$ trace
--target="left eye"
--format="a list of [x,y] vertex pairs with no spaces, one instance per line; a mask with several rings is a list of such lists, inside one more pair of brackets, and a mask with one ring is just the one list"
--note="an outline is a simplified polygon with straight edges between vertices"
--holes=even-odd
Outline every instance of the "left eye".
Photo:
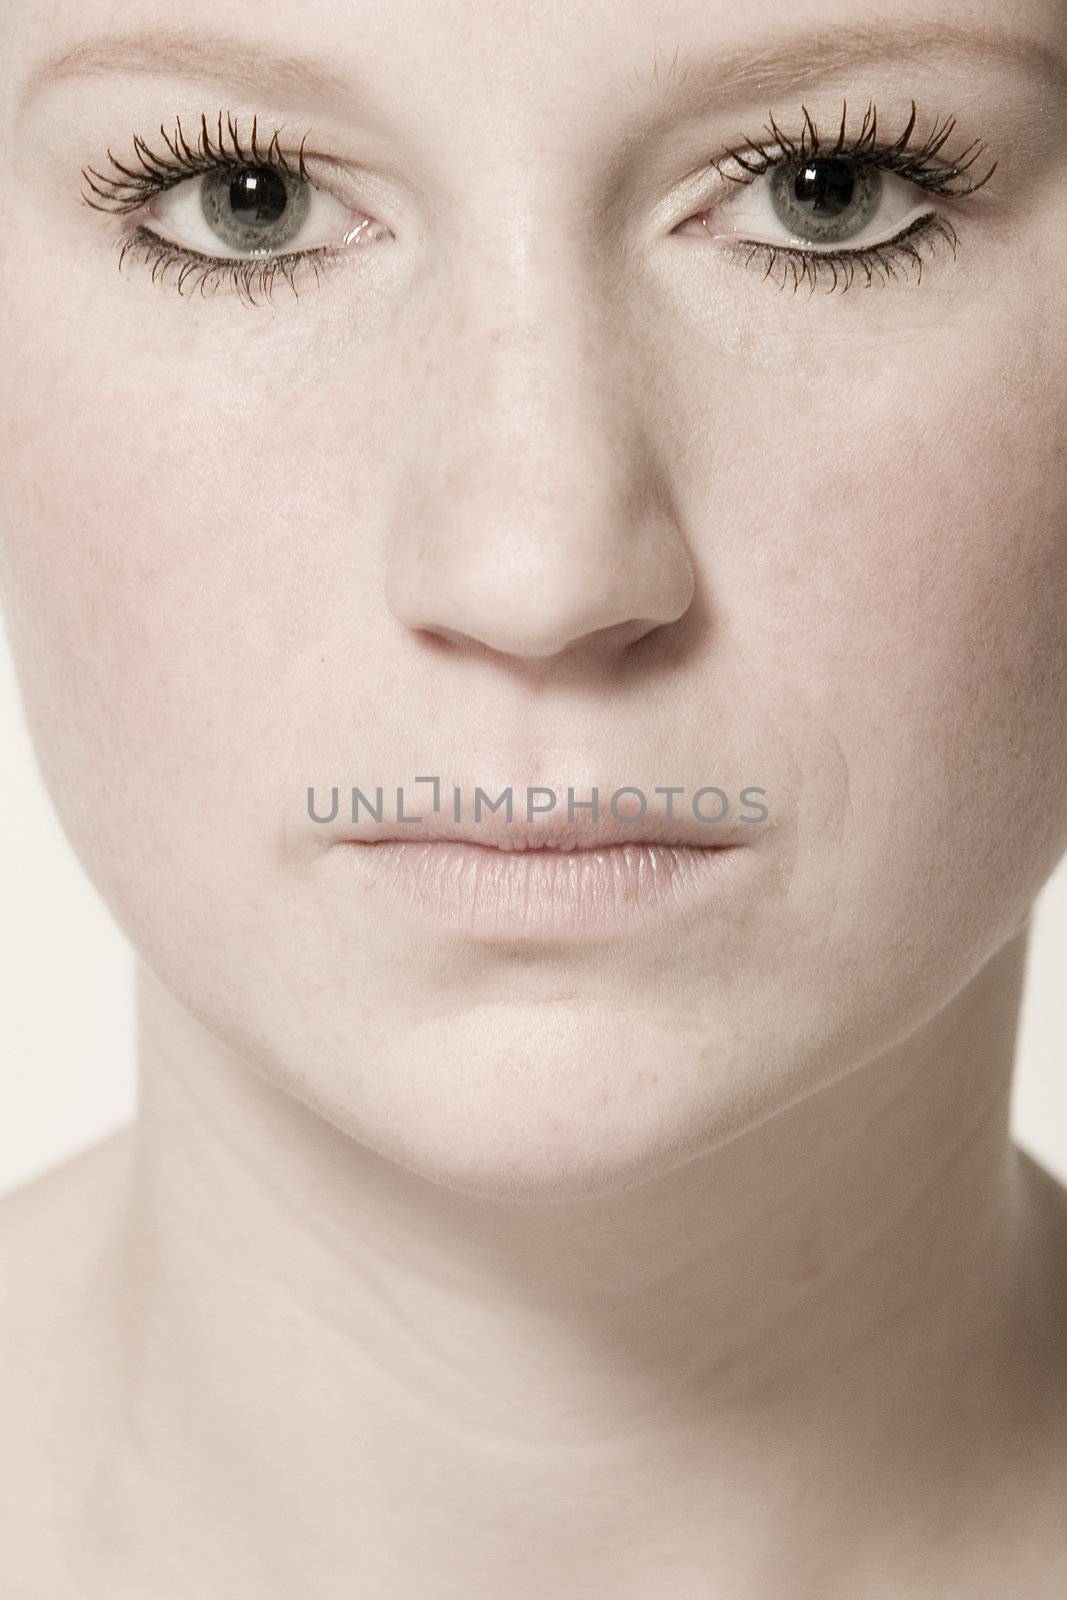
[[216,258],[239,259],[301,253],[319,248],[348,244],[358,233],[369,233],[376,226],[303,178],[272,166],[248,165],[237,167],[222,167],[179,183],[157,196],[148,210],[151,230],[171,243],[195,253]]
[[809,248],[814,246],[859,248],[887,241],[930,208],[928,200],[920,201],[914,185],[874,165],[837,157],[813,157],[780,161],[707,216],[706,229],[715,234],[738,234],[755,243]]

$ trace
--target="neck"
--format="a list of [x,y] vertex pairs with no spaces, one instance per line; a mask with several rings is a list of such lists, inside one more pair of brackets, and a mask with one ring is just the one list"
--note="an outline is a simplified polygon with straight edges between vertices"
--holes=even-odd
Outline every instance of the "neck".
[[[1009,1129],[1011,1066],[1027,939],[1021,933],[918,1036],[695,1161],[624,1193],[542,1205],[487,1200],[441,1189],[360,1147],[237,1060],[141,970],[141,1110],[116,1250],[123,1386],[136,1426],[129,1481],[166,1483],[159,1534],[179,1503],[191,1529],[220,1529],[232,1581],[293,1569],[295,1592],[317,1591],[310,1574],[359,1573],[366,1592],[546,1594],[583,1593],[687,1595],[696,1572],[737,1594],[796,1592],[827,1528],[850,1526],[850,1560],[874,1545],[886,1514],[872,1481],[893,1498],[892,1527],[930,1513],[929,1495],[980,1471],[980,1442],[963,1423],[978,1403],[1018,1407],[1019,1333],[1033,1294],[1019,1248],[1026,1197]],[[455,1589],[424,1587],[435,1556],[454,1573]]]

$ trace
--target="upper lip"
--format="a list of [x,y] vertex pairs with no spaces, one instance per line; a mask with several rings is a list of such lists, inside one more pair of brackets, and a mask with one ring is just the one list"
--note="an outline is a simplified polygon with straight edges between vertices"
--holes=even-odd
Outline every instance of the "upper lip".
[[[443,799],[442,809],[435,813],[429,804],[418,810],[419,821],[401,822],[384,817],[381,823],[366,817],[334,834],[334,842],[354,843],[405,842],[466,842],[506,851],[524,851],[536,849],[587,850],[619,844],[673,844],[710,847],[734,846],[752,842],[759,825],[729,815],[720,822],[701,821],[692,814],[690,792],[674,797],[674,816],[649,804],[643,816],[629,821],[612,816],[609,803],[612,790],[600,791],[600,813],[595,823],[590,812],[577,809],[573,821],[568,820],[566,800],[553,811],[525,819],[525,807],[516,800],[514,821],[508,822],[504,809],[494,814],[483,805],[480,821],[465,815],[460,822],[453,819],[449,802]],[[464,795],[463,812],[469,809]]]

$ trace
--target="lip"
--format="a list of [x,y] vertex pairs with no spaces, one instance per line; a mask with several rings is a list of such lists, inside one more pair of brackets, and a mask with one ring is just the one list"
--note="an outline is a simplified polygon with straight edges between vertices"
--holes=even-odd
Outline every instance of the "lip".
[[716,823],[658,812],[631,819],[577,812],[573,819],[557,819],[550,814],[513,822],[491,813],[478,821],[457,822],[438,812],[407,823],[353,825],[333,839],[334,851],[406,915],[438,930],[483,939],[586,941],[626,936],[705,909],[718,897],[736,892],[743,860],[759,853],[751,848],[758,826],[732,820]]
[[618,816],[602,809],[597,818],[575,806],[574,818],[545,813],[526,819],[509,820],[504,814],[486,811],[479,819],[451,820],[443,810],[406,821],[370,822],[338,827],[327,833],[328,842],[370,844],[391,842],[416,843],[468,843],[507,852],[550,850],[565,852],[629,844],[711,847],[751,844],[761,827],[756,823],[735,820],[703,821],[688,813],[668,817],[665,810],[646,809],[645,815]]

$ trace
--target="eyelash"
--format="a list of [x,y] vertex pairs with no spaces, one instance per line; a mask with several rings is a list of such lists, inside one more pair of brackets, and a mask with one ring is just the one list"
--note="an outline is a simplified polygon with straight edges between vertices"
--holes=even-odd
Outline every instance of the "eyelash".
[[[844,100],[836,142],[828,148],[806,106],[801,106],[803,125],[798,141],[783,133],[771,113],[765,126],[779,152],[764,142],[747,139],[710,165],[723,179],[747,185],[782,163],[841,157],[861,168],[865,165],[894,173],[933,194],[958,199],[975,193],[994,175],[996,160],[976,182],[963,177],[987,149],[983,141],[972,141],[952,163],[936,159],[955,127],[956,119],[949,116],[940,128],[936,125],[921,146],[909,149],[917,120],[917,103],[912,99],[907,124],[896,140],[879,146],[877,135],[877,109],[873,99],[868,105],[859,134],[846,140],[847,104]],[[948,243],[955,260],[960,240],[949,218],[935,211],[916,219],[902,233],[878,245],[818,251],[743,240],[728,241],[728,248],[745,255],[746,266],[754,260],[766,260],[765,280],[779,262],[784,265],[779,291],[792,281],[793,293],[807,280],[812,294],[825,273],[833,276],[828,291],[847,290],[861,271],[867,288],[877,279],[884,285],[897,276],[899,266],[917,265],[917,285],[922,281],[923,254],[939,237]],[[737,163],[745,177],[723,170],[729,159]]]
[[[302,139],[293,165],[280,146],[280,132],[275,131],[264,149],[259,140],[258,118],[253,117],[250,137],[246,146],[232,117],[219,112],[214,135],[203,114],[196,143],[190,145],[178,118],[172,135],[160,124],[166,155],[153,150],[141,136],[133,136],[134,155],[142,170],[138,171],[119,161],[108,147],[107,155],[115,177],[88,167],[81,173],[88,193],[83,192],[83,201],[94,209],[120,215],[135,214],[153,199],[190,178],[223,170],[238,171],[249,165],[279,170],[288,176],[310,183],[304,153],[307,135]],[[123,238],[119,258],[120,271],[128,258],[141,259],[151,270],[152,282],[163,282],[170,268],[176,268],[178,293],[200,292],[204,297],[225,284],[251,305],[259,304],[258,294],[269,300],[279,275],[298,297],[297,275],[305,269],[313,273],[317,287],[329,262],[343,252],[331,246],[261,258],[214,258],[172,243],[141,224]]]
[[[994,175],[996,161],[979,181],[955,187],[986,149],[982,141],[973,141],[951,164],[936,159],[956,124],[951,116],[916,149],[909,148],[918,117],[914,99],[907,124],[899,138],[884,146],[877,143],[877,107],[870,101],[858,136],[846,140],[847,100],[844,104],[836,144],[827,148],[806,105],[801,107],[803,126],[797,141],[782,132],[772,113],[765,127],[775,145],[745,138],[708,166],[722,178],[746,186],[784,162],[835,157],[892,172],[938,196],[959,197],[972,194]],[[114,176],[83,168],[83,201],[92,208],[118,215],[134,215],[156,196],[197,175],[249,166],[271,167],[309,183],[302,139],[293,166],[282,149],[278,130],[263,148],[255,116],[246,146],[232,117],[219,112],[214,136],[203,114],[196,143],[190,146],[178,118],[172,136],[160,125],[166,155],[153,150],[140,135],[132,139],[138,171],[106,151]],[[118,266],[138,256],[151,268],[152,282],[163,281],[171,268],[177,268],[177,292],[213,293],[226,284],[250,304],[258,304],[257,294],[269,299],[280,275],[297,297],[297,274],[310,269],[318,286],[326,267],[345,247],[328,247],[261,258],[214,258],[174,244],[141,225],[123,237]],[[804,280],[814,289],[825,273],[833,275],[830,290],[847,289],[862,271],[867,285],[896,278],[898,267],[916,264],[921,284],[923,252],[940,236],[957,256],[958,238],[950,220],[936,211],[919,218],[895,238],[874,246],[827,251],[812,251],[747,240],[728,241],[732,250],[744,254],[746,264],[765,259],[764,280],[779,262],[785,267],[779,291],[792,279],[794,294]],[[723,169],[732,159],[744,176]]]

